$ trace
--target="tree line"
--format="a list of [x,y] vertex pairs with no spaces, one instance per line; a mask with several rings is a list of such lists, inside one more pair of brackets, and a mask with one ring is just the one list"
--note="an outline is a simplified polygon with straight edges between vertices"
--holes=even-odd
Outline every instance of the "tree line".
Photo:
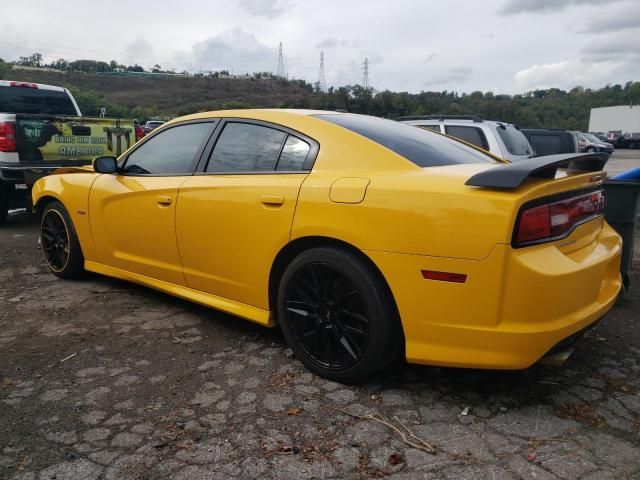
[[591,108],[608,106],[640,104],[640,82],[628,82],[624,84],[608,85],[599,89],[593,89],[577,86],[568,91],[555,88],[535,90],[521,94],[509,95],[477,91],[470,93],[460,93],[452,91],[410,93],[404,92],[383,91],[377,92],[359,85],[331,88],[325,93],[316,91],[305,98],[287,103],[279,106],[291,108],[306,108],[330,110],[344,109],[350,112],[393,118],[397,118],[403,116],[469,114],[477,115],[485,119],[505,121],[524,127],[539,127],[586,131]]
[[[504,121],[524,127],[543,127],[585,131],[588,127],[590,108],[606,106],[640,104],[640,82],[634,81],[594,89],[577,86],[567,91],[558,88],[538,89],[520,94],[510,95],[476,91],[469,93],[461,93],[453,91],[425,91],[418,93],[380,91],[356,85],[329,88],[327,92],[322,92],[318,87],[303,80],[288,80],[279,78],[268,72],[261,72],[237,79],[233,82],[247,82],[246,92],[258,91],[250,83],[259,79],[274,82],[275,87],[283,90],[289,85],[299,87],[303,94],[291,99],[284,100],[276,98],[271,91],[269,98],[261,98],[260,106],[287,108],[306,108],[326,110],[341,110],[390,118],[405,116],[426,115],[472,114],[487,119]],[[226,100],[201,98],[195,103],[167,103],[161,107],[143,104],[143,100],[134,106],[107,102],[101,93],[82,89],[68,84],[85,115],[98,115],[102,106],[107,106],[108,115],[146,119],[150,116],[183,115],[200,111],[230,108],[251,108],[257,106],[250,100],[245,100],[234,97]],[[138,64],[125,66],[114,60],[109,63],[95,60],[78,60],[69,62],[63,59],[59,59],[49,64],[44,63],[40,54],[36,53],[28,57],[21,57],[15,62],[4,63],[0,58],[0,79],[8,77],[12,64],[53,68],[58,70],[88,73],[108,72],[119,69],[133,71],[145,71]],[[209,72],[210,82],[220,81],[229,74],[225,70],[218,72]],[[164,72],[159,65],[154,65],[152,72]],[[60,83],[66,83],[63,77]]]

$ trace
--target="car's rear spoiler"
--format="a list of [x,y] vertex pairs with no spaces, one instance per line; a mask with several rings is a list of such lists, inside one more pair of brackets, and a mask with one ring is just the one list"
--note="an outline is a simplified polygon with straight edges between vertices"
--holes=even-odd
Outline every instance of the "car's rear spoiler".
[[516,189],[529,177],[555,178],[557,170],[561,168],[577,172],[602,171],[609,157],[607,153],[580,153],[578,154],[560,154],[529,158],[486,170],[474,175],[465,182],[466,185],[484,187],[504,189]]

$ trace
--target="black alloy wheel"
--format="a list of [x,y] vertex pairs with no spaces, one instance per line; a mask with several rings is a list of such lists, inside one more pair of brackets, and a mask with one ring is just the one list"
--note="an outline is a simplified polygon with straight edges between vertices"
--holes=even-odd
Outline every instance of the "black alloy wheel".
[[40,235],[42,248],[47,265],[54,274],[62,278],[71,278],[79,276],[84,270],[84,259],[73,224],[65,208],[60,202],[52,201],[44,208],[41,218],[41,228]]
[[336,370],[345,370],[353,366],[361,359],[369,341],[369,312],[361,293],[349,279],[332,265],[317,262],[308,264],[298,270],[289,282],[285,297],[285,308],[291,328],[294,341],[299,344],[306,357],[323,369]]
[[403,345],[402,329],[393,298],[379,271],[361,255],[340,248],[330,247],[319,247],[304,251],[292,260],[285,270],[279,285],[277,300],[277,315],[285,338],[295,354],[310,370],[324,377],[343,383],[361,383],[380,371],[398,355]]
[[63,271],[69,260],[70,250],[70,243],[69,234],[65,223],[60,213],[53,209],[46,211],[42,218],[41,231],[41,236],[42,246],[46,261],[51,269],[56,272]]

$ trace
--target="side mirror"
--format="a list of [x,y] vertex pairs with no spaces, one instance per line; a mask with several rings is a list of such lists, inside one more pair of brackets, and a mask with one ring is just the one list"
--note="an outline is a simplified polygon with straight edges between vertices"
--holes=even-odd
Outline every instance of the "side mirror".
[[94,171],[98,173],[111,174],[117,172],[117,161],[115,157],[109,156],[103,156],[93,159],[93,167]]

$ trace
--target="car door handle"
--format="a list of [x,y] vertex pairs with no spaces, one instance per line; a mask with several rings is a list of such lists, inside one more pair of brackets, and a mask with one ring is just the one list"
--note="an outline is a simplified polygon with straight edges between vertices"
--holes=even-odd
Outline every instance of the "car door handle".
[[282,205],[284,202],[284,197],[280,195],[262,195],[261,198],[261,202],[266,205]]
[[172,203],[172,199],[171,196],[161,195],[157,197],[157,204],[162,205],[169,205]]

